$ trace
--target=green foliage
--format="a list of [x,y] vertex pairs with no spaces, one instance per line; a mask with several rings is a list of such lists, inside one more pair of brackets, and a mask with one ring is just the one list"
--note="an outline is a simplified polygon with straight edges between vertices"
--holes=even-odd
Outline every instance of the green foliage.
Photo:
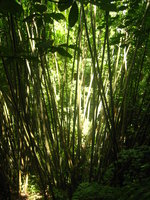
[[59,0],[58,7],[59,10],[62,11],[63,11],[67,9],[72,5],[73,1],[74,0],[67,0],[69,1],[63,0]]
[[47,9],[46,5],[38,3],[37,2],[34,6],[35,10],[40,13],[42,13],[46,11]]
[[27,17],[24,18],[23,22],[26,22],[31,23],[33,21],[33,17],[34,18],[38,19],[39,16],[41,18],[40,14],[38,13],[35,14],[32,14],[27,16]]
[[135,183],[129,184],[123,187],[118,187],[102,186],[95,182],[96,183],[86,183],[88,182],[82,183],[80,184],[77,189],[74,193],[72,199],[73,200],[127,200],[125,199],[132,200],[137,200],[140,196],[140,200],[149,200],[150,198],[150,190],[149,192],[150,184],[150,179],[148,178],[139,183]]
[[45,41],[41,40],[37,40],[36,46],[39,50],[40,51],[44,52],[45,50],[45,52],[50,49],[52,48],[53,40],[43,40]]
[[35,194],[39,193],[41,189],[40,188],[38,183],[37,182],[37,177],[34,175],[30,175],[30,177],[28,185],[28,192],[33,195],[34,194]]
[[65,44],[61,44],[58,46],[63,47],[64,47],[78,51],[80,53],[81,53],[81,49],[74,44],[69,45]]
[[49,18],[55,19],[57,21],[61,20],[65,20],[65,16],[61,13],[46,13],[44,16],[44,17]]
[[53,24],[53,21],[51,13],[44,13],[43,16],[45,23],[48,23]]
[[107,2],[101,2],[99,5],[102,10],[109,11],[113,11],[117,12],[117,8],[115,4],[113,4],[109,1],[105,1]]
[[140,146],[142,147],[133,148],[135,149],[124,150],[120,153],[118,162],[119,164],[118,176],[121,176],[123,173],[124,179],[124,184],[128,184],[129,182],[140,181],[148,176],[150,176],[150,162],[149,164],[150,158],[150,147],[148,146]]
[[73,195],[72,200],[116,200],[119,196],[120,192],[119,188],[114,188],[112,187],[99,185],[99,184],[95,182],[91,183],[85,182],[80,184],[77,189]]
[[[8,180],[13,189],[18,192],[19,173],[21,169],[23,181],[26,171],[29,175],[29,193],[36,193],[41,192],[56,197],[53,199],[66,199],[80,182],[91,180],[98,181],[102,184],[94,183],[81,183],[74,194],[72,199],[98,199],[102,200],[119,199],[137,199],[140,195],[143,199],[149,198],[148,188],[146,184],[146,177],[150,175],[150,150],[148,146],[132,147],[141,144],[150,144],[149,124],[148,120],[150,115],[149,102],[149,38],[150,21],[146,9],[147,2],[143,0],[125,0],[121,1],[113,0],[58,0],[44,1],[36,0],[32,1],[24,0],[0,0],[0,104],[0,144],[4,174],[11,175]],[[78,26],[72,29],[78,22],[79,16],[81,20]],[[79,2],[83,4],[79,13]],[[115,150],[122,151],[116,153],[116,158],[114,154]],[[106,31],[106,23],[110,28]],[[59,11],[66,11],[63,13],[56,13]],[[111,66],[108,71],[109,61]],[[68,19],[68,27],[65,19]]]
[[120,196],[119,200],[127,200],[125,199],[132,200],[138,200],[136,199],[145,200],[149,200],[150,198],[150,179],[145,179],[143,182],[139,183],[133,183],[126,186],[122,188],[121,196]]
[[72,58],[72,55],[69,53],[67,53],[69,52],[60,46],[56,47],[57,46],[53,46],[51,50],[52,53],[57,52],[62,56],[70,58]]
[[60,189],[54,188],[54,192],[55,198],[57,200],[68,200],[68,198],[66,192]]
[[69,26],[72,27],[74,26],[78,19],[78,7],[76,2],[74,2],[70,10],[69,15],[69,19],[68,17],[69,22]]
[[115,170],[114,164],[111,164],[107,170],[104,176],[104,183],[111,184],[113,184],[115,180],[114,173],[116,177],[117,175],[117,184],[122,185],[127,185],[130,183],[143,181],[147,176],[150,176],[150,162],[149,164],[150,158],[150,147],[148,146],[142,146],[133,149],[123,150],[120,153],[118,157],[118,162],[115,164],[118,165]]
[[[36,39],[37,43],[36,42],[36,46],[41,53],[47,52],[51,52],[53,53],[57,52],[62,56],[70,58],[72,58],[71,54],[66,51],[68,50],[63,49],[65,48],[62,48],[66,46],[62,44],[63,45],[54,46],[52,45],[54,41],[52,40],[47,40],[41,41],[43,40]],[[72,46],[68,46],[68,48],[73,48]]]

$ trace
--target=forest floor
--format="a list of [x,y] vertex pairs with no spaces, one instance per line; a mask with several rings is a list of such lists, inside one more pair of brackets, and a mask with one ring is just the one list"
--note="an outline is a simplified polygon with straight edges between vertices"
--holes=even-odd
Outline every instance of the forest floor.
[[41,195],[39,193],[35,194],[27,194],[27,195],[23,193],[22,192],[19,196],[19,199],[18,197],[17,199],[15,195],[11,195],[11,199],[14,200],[42,200],[43,199]]

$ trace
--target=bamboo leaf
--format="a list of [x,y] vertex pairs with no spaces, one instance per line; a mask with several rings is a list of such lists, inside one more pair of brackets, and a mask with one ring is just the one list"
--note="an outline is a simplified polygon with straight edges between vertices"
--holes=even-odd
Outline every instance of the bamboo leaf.
[[71,54],[68,53],[64,48],[58,47],[57,50],[57,52],[61,55],[65,57],[72,58]]
[[58,7],[59,10],[62,11],[66,10],[67,9],[72,5],[73,1],[74,0],[59,0]]
[[44,5],[39,3],[36,3],[34,6],[36,11],[42,13],[46,11],[47,9],[48,8]]
[[42,40],[38,42],[37,41],[36,46],[37,48],[42,51],[46,51],[52,47],[53,41],[54,40],[50,40],[42,41]]
[[57,21],[61,20],[65,20],[66,19],[64,15],[61,13],[45,13],[44,17],[46,17],[48,19],[49,18],[53,19]]
[[61,46],[55,47],[53,46],[51,50],[52,53],[57,52],[61,55],[65,57],[72,58],[71,54],[68,53],[64,48],[60,47]]
[[72,45],[67,46],[72,49],[76,50],[81,53],[81,49],[75,45],[72,44]]
[[44,20],[47,24],[48,23],[52,24],[53,23],[53,19],[51,18],[51,14],[49,13],[45,13],[43,14],[44,18]]
[[68,47],[68,48],[76,50],[81,53],[81,49],[76,46],[76,44],[67,45],[66,43],[59,45],[59,47]]
[[76,2],[74,2],[70,10],[69,17],[68,21],[69,19],[69,26],[72,27],[74,26],[78,19],[78,7]]

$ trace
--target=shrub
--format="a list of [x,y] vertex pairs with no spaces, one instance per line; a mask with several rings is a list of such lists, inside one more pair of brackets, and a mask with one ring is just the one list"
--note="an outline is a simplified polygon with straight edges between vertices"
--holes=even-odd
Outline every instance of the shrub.
[[99,184],[95,182],[91,183],[84,182],[86,183],[81,183],[78,187],[73,196],[72,200],[115,200],[119,197],[120,191],[120,189],[118,188],[114,188],[112,187],[99,185]]

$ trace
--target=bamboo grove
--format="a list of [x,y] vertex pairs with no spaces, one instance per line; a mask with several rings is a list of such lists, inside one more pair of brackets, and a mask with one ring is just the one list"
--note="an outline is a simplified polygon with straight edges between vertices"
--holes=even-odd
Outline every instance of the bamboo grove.
[[[28,182],[34,178],[46,200],[50,194],[55,200],[57,191],[63,190],[71,196],[78,184],[85,181],[101,181],[107,168],[112,162],[116,161],[115,168],[117,169],[118,154],[121,150],[143,145],[150,145],[150,127],[149,123],[150,111],[150,97],[149,93],[150,71],[150,1],[140,0],[107,0],[103,2],[98,0],[70,1],[61,0],[57,1],[45,0],[20,0],[16,1],[2,0],[0,4],[0,168],[11,189],[19,193],[28,191]],[[114,183],[119,185],[119,179],[116,172]]]

